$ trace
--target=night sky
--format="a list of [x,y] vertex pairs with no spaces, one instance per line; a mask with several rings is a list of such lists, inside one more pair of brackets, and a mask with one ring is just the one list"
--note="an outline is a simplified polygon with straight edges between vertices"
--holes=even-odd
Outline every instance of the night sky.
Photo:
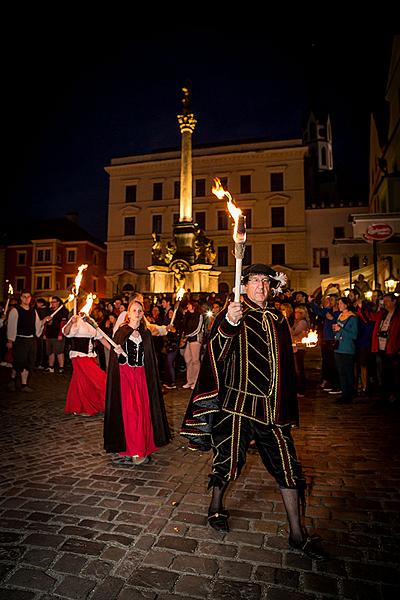
[[393,33],[372,33],[366,29],[354,35],[351,29],[327,32],[325,26],[273,34],[260,26],[228,28],[223,36],[215,24],[182,32],[178,27],[146,27],[141,20],[124,19],[124,14],[93,21],[73,14],[54,17],[47,27],[36,13],[34,27],[27,17],[22,24],[12,17],[8,24],[11,34],[6,49],[7,60],[3,74],[5,107],[2,130],[3,147],[7,154],[3,168],[6,219],[58,217],[70,211],[79,211],[81,226],[100,239],[106,240],[108,181],[104,168],[113,157],[181,146],[176,116],[181,107],[181,86],[188,78],[192,83],[192,105],[198,122],[192,144],[210,143],[258,138],[285,139],[301,137],[303,121],[312,103],[330,112],[333,130],[335,167],[348,178],[349,172],[358,194],[367,194],[368,169],[369,113],[375,111],[384,126],[386,119],[384,97]]

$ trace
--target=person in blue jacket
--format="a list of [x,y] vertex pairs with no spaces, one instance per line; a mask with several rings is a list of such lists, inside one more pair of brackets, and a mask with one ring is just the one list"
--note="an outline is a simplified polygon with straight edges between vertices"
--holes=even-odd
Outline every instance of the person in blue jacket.
[[336,402],[340,404],[348,404],[352,402],[355,393],[354,386],[354,365],[356,349],[356,343],[358,332],[358,318],[351,310],[351,303],[349,299],[345,297],[341,297],[338,304],[340,313],[336,323],[332,327],[335,334],[336,347],[334,351],[335,355],[335,361],[338,373],[342,395]]

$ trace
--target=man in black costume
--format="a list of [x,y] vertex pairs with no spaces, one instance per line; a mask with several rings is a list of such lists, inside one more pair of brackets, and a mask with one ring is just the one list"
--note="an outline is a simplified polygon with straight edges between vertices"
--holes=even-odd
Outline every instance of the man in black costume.
[[266,307],[270,287],[278,291],[283,282],[283,277],[264,264],[254,264],[243,271],[245,291],[242,302],[232,302],[216,318],[196,385],[180,433],[189,439],[190,449],[213,450],[213,467],[209,485],[212,490],[212,497],[208,513],[208,522],[217,531],[228,532],[229,513],[223,507],[223,497],[229,482],[239,476],[246,460],[246,455],[250,442],[254,440],[265,467],[278,483],[287,514],[290,528],[289,545],[306,553],[310,558],[323,559],[325,554],[316,546],[316,538],[308,538],[301,523],[299,491],[304,490],[304,481],[291,433],[292,425],[298,425],[298,412],[295,370],[290,332],[285,318],[279,311]]

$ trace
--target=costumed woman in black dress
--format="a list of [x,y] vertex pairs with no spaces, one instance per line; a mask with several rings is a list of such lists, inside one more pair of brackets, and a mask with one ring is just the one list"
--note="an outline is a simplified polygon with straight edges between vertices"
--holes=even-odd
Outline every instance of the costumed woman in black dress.
[[151,453],[170,442],[171,437],[167,419],[151,333],[147,328],[143,319],[144,314],[142,304],[134,299],[129,305],[124,323],[119,327],[114,336],[114,340],[127,355],[110,353],[110,362],[108,372],[105,416],[104,425],[104,447],[107,452],[121,454],[117,462],[137,465],[149,462]]

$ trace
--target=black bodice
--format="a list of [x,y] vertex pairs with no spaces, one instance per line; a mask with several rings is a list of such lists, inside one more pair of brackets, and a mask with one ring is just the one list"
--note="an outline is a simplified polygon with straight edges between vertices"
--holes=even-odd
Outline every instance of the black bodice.
[[138,367],[144,365],[144,354],[143,341],[137,344],[128,338],[126,342],[123,347],[129,358],[127,358],[121,354],[118,358],[119,364],[127,364],[132,367]]

